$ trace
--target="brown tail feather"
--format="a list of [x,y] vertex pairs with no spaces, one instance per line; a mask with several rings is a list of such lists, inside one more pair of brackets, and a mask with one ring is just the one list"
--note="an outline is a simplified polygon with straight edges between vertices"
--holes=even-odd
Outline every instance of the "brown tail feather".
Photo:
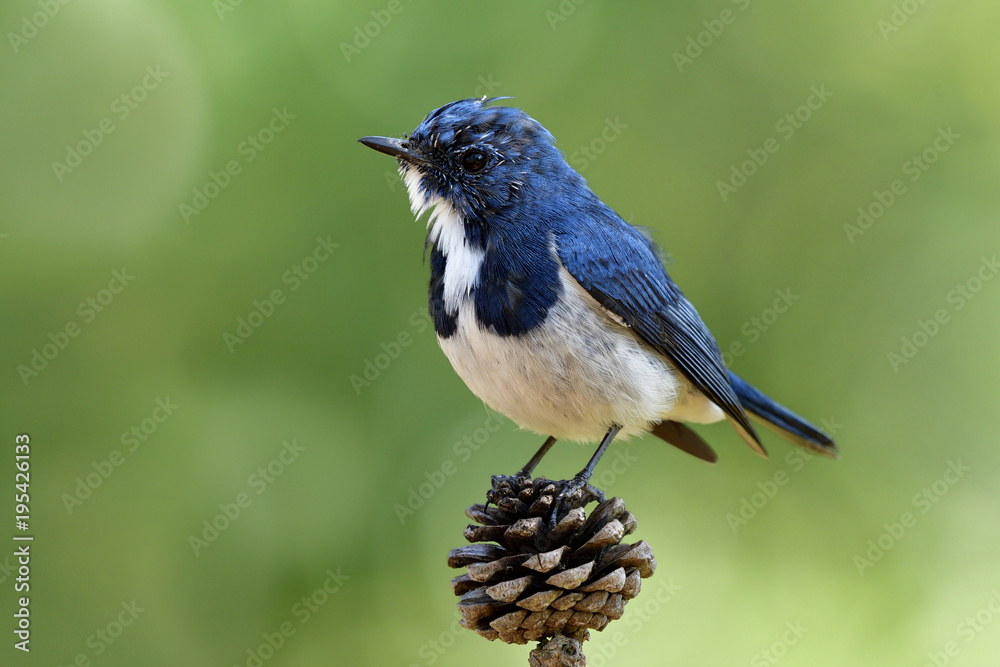
[[700,459],[713,464],[717,461],[717,456],[713,449],[699,436],[685,425],[674,421],[662,421],[652,427],[651,433],[670,444],[687,453]]

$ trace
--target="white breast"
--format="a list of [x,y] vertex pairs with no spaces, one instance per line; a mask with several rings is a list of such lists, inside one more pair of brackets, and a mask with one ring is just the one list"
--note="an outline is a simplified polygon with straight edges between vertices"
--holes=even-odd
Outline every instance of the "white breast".
[[559,269],[564,293],[540,327],[522,336],[501,337],[478,326],[472,305],[460,308],[455,335],[438,341],[455,369],[472,391],[491,407],[511,418],[521,427],[562,439],[593,441],[601,439],[612,423],[622,425],[622,437],[647,432],[652,424],[668,418],[690,421],[716,421],[723,417],[722,411],[692,390],[688,381],[677,373],[667,360],[644,345],[631,330],[617,324],[564,269]]
[[448,202],[438,197],[430,199],[425,196],[420,185],[420,176],[417,170],[411,168],[403,171],[403,176],[411,202],[411,208],[417,219],[427,210],[433,208],[427,223],[429,230],[428,238],[446,258],[443,295],[445,310],[450,316],[457,312],[460,302],[468,295],[475,286],[484,257],[484,251],[469,246],[461,218]]
[[431,214],[429,221],[430,228],[429,239],[446,258],[443,282],[443,298],[446,311],[452,316],[456,313],[460,304],[471,292],[476,285],[485,254],[483,250],[469,246],[460,216],[446,203],[439,203]]

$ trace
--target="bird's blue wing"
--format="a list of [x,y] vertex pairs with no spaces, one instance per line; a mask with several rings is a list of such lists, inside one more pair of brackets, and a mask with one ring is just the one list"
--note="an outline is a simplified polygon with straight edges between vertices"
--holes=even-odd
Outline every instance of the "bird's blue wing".
[[563,265],[588,293],[653,348],[663,353],[694,387],[722,409],[743,439],[759,454],[766,454],[730,383],[730,377],[716,342],[694,308],[668,276],[659,258],[654,244],[605,206],[601,205],[578,211],[572,222],[556,226],[557,253]]

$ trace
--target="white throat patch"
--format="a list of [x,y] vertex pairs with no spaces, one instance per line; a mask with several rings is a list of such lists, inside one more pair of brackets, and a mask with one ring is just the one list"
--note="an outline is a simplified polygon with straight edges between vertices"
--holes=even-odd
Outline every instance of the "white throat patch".
[[418,220],[426,212],[431,209],[427,222],[429,230],[428,238],[446,258],[443,295],[445,308],[448,314],[454,316],[462,302],[468,297],[478,281],[479,271],[485,256],[484,250],[470,247],[465,234],[464,224],[461,217],[447,201],[439,197],[427,197],[421,187],[422,178],[418,168],[412,167],[400,170],[411,202],[411,209]]

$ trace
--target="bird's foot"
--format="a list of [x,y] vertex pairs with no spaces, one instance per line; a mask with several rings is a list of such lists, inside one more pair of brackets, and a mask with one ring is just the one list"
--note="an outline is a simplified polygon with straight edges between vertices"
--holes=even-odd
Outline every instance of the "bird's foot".
[[583,507],[591,502],[603,502],[606,498],[603,491],[591,485],[586,477],[578,474],[572,479],[563,482],[559,493],[555,498],[548,521],[550,529],[555,527],[568,512],[576,508]]

